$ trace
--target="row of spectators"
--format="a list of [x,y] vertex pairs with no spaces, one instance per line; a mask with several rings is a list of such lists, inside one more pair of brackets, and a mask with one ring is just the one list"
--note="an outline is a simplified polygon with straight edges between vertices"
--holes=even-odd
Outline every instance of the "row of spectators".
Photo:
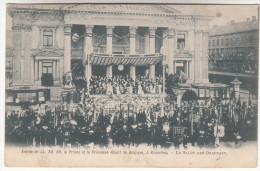
[[[134,81],[131,77],[124,76],[120,76],[109,78],[101,76],[92,76],[90,80],[89,89],[89,93],[92,94],[138,94],[142,95],[143,94],[161,94],[162,92],[163,80],[161,76],[157,76],[153,80],[148,78],[144,76],[137,76]],[[80,89],[84,89],[82,88],[87,87],[87,82],[85,78],[80,76],[81,77],[75,77],[74,79],[74,85]]]
[[213,53],[209,55],[209,60],[256,60],[256,55],[254,54],[250,54],[247,56],[246,57],[243,53],[231,54],[221,54],[217,53],[216,55]]
[[236,73],[253,74],[257,73],[258,68],[258,64],[256,63],[250,63],[232,62],[222,61],[218,61],[216,62],[209,62],[210,67],[209,68],[213,71],[227,72]]

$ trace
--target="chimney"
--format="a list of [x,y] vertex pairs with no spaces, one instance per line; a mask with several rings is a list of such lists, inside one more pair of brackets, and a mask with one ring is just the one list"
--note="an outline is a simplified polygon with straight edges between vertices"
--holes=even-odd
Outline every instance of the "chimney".
[[252,22],[255,22],[256,20],[256,16],[252,16]]
[[230,23],[232,25],[236,24],[235,23],[235,20],[231,20]]

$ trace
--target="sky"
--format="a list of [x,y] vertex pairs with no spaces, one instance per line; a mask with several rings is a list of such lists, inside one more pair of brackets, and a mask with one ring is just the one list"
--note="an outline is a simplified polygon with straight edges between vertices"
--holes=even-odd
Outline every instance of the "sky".
[[[211,28],[214,25],[224,25],[228,22],[232,20],[234,20],[237,22],[246,21],[248,17],[249,18],[252,19],[252,16],[257,16],[258,19],[258,6],[256,5],[201,5],[203,6],[196,5],[196,7],[195,8],[198,14],[207,15],[214,17],[209,24]],[[177,10],[183,11],[183,12],[187,13],[191,13],[195,12],[193,6],[187,5],[172,5],[171,7],[175,8]],[[7,13],[7,30],[11,30],[12,25],[11,18]]]
[[258,5],[209,5],[208,8],[208,13],[210,16],[214,16],[214,17],[210,23],[210,26],[217,25],[224,25],[228,22],[232,20],[235,20],[235,22],[240,22],[248,20],[246,19],[248,18],[252,19],[252,16],[256,16],[258,20],[259,13],[258,15]]

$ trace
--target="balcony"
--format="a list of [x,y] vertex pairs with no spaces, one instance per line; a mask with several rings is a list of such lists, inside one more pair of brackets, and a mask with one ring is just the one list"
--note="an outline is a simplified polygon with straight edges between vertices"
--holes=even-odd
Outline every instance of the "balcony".
[[[113,54],[97,53],[93,53],[89,55],[89,60],[90,64],[95,65],[101,65],[105,66],[112,65],[121,65],[119,64],[125,65],[129,65],[140,66],[151,65],[159,63],[163,59],[163,55],[158,53],[154,54]],[[87,65],[87,60],[86,63]]]

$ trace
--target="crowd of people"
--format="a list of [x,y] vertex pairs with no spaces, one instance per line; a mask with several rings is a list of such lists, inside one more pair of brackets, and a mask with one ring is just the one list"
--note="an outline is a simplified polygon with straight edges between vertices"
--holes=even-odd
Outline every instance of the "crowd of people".
[[253,74],[257,73],[257,64],[255,63],[251,64],[251,63],[232,62],[222,61],[218,61],[218,62],[211,64],[211,70],[223,72],[240,73],[249,74]]
[[214,71],[227,72],[236,73],[253,74],[257,73],[258,69],[258,66],[254,59],[247,58],[243,55],[242,54],[230,55],[229,56],[225,55],[224,54],[215,56],[216,55],[213,54],[209,55],[209,62],[210,66],[209,68]]
[[[161,76],[157,76],[154,80],[150,79],[145,76],[138,76],[134,81],[131,77],[123,76],[115,76],[111,78],[104,77],[100,76],[92,76],[89,82],[89,93],[92,94],[118,94],[116,95],[123,94],[141,94],[139,95],[148,94],[161,94],[162,92],[163,80]],[[76,77],[74,80],[74,84],[80,89],[82,90],[83,88],[87,87],[87,82],[85,78],[86,77]]]
[[161,97],[157,99],[153,98],[146,99],[140,97],[132,98],[128,101],[123,98],[114,99],[112,103],[109,97],[104,97],[99,99],[92,97],[88,97],[83,103],[73,104],[61,104],[54,107],[46,106],[32,106],[24,110],[6,112],[6,142],[10,145],[41,146],[58,146],[65,147],[70,146],[74,147],[85,146],[91,143],[102,146],[115,145],[133,145],[138,146],[139,144],[146,143],[155,147],[159,145],[163,147],[171,145],[178,149],[182,144],[185,149],[188,143],[194,145],[211,147],[218,146],[221,141],[232,141],[239,145],[239,141],[256,140],[257,122],[257,104],[242,102],[240,100],[231,100],[228,104],[217,100],[211,99],[205,102],[191,101],[182,101],[180,105],[173,102],[161,101]]

